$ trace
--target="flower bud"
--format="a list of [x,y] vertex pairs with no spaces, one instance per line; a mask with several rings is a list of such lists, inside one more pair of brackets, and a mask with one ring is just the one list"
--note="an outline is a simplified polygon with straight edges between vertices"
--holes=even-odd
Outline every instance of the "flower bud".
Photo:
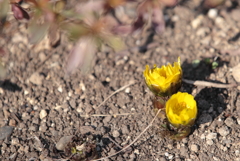
[[177,94],[172,95],[168,101],[166,103],[166,115],[168,120],[170,124],[176,128],[191,127],[194,123],[197,116],[197,104],[192,95],[187,93],[178,92]]
[[154,66],[151,70],[147,64],[145,70],[143,73],[145,80],[145,82],[148,87],[155,95],[162,96],[170,96],[175,93],[180,89],[182,82],[182,70],[180,64],[180,58],[178,58],[178,62],[174,62],[174,65],[168,64],[166,67],[165,65],[160,68],[158,68],[155,64]]

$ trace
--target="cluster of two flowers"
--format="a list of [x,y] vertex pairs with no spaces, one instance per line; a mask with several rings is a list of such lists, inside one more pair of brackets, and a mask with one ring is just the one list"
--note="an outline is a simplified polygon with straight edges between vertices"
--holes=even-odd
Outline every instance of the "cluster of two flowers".
[[163,66],[159,69],[156,65],[150,70],[148,65],[143,73],[145,80],[146,84],[150,90],[154,93],[155,97],[153,104],[155,109],[160,109],[160,108],[164,109],[164,115],[166,116],[168,125],[168,130],[176,132],[171,137],[175,139],[181,139],[189,134],[197,116],[197,106],[196,102],[191,94],[179,92],[182,82],[182,69],[180,63],[180,58],[178,58],[178,62],[175,62],[173,66],[169,63],[167,66]]

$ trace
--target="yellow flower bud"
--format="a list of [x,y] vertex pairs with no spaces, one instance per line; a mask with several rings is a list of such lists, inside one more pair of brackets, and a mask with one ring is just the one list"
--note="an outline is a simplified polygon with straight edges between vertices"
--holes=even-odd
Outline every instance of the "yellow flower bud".
[[197,104],[192,95],[187,93],[178,92],[177,94],[172,95],[168,101],[166,103],[166,115],[168,120],[170,124],[177,128],[179,127],[188,126],[192,126],[197,116]]
[[151,69],[150,70],[148,65],[147,64],[145,70],[143,73],[145,80],[146,84],[151,91],[156,95],[161,96],[170,96],[175,93],[180,89],[182,81],[182,70],[180,64],[180,58],[178,58],[178,62],[174,62],[174,66],[173,66],[170,64],[166,65],[168,66],[163,66],[160,68],[158,68],[155,64],[154,67]]

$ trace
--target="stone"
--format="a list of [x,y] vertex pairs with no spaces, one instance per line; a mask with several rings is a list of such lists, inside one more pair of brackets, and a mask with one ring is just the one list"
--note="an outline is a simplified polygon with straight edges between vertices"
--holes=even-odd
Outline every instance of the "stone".
[[40,115],[40,119],[42,119],[47,116],[47,114],[46,110],[42,109],[40,112],[39,117]]
[[225,120],[225,124],[229,127],[233,127],[235,123],[234,122],[232,118],[230,117],[229,117]]
[[19,139],[17,138],[12,138],[12,142],[11,140],[12,145],[19,145]]
[[194,144],[193,143],[190,147],[190,150],[194,152],[197,152],[199,149],[198,145]]
[[46,132],[48,128],[46,124],[46,123],[43,122],[43,124],[42,122],[39,128],[40,131],[45,132]]
[[185,147],[181,147],[180,149],[180,153],[182,156],[186,156],[188,153],[188,149]]
[[213,141],[210,139],[209,139],[205,142],[209,145],[213,145]]
[[195,29],[201,25],[204,17],[202,16],[204,15],[199,15],[198,17],[193,20],[192,19],[191,26]]
[[209,18],[214,19],[218,16],[218,12],[217,9],[213,8],[209,10],[207,15],[208,15]]
[[112,116],[106,116],[103,120],[103,122],[106,126],[108,123],[108,121],[109,123],[112,118]]
[[0,128],[0,140],[2,140],[8,137],[12,134],[14,127],[8,126],[4,126]]
[[15,127],[16,125],[16,121],[14,119],[10,119],[9,124],[9,126],[11,126]]
[[217,133],[209,133],[206,137],[206,139],[212,140],[210,139],[216,139],[217,137]]
[[56,147],[57,150],[62,150],[60,151],[64,150],[68,143],[71,142],[74,136],[75,135],[71,135],[69,136],[65,136],[63,137],[57,142]]
[[127,125],[123,125],[121,129],[123,134],[128,134],[129,132],[128,126]]
[[116,138],[120,136],[120,134],[118,130],[114,130],[112,134],[114,138]]
[[42,85],[42,84],[44,77],[44,76],[39,74],[39,73],[36,72],[32,74],[29,79],[30,82],[36,85]]
[[222,126],[218,131],[221,136],[227,136],[230,132],[230,131],[227,126]]
[[35,131],[35,132],[39,130],[39,126],[35,124],[31,126],[30,125],[29,130],[34,131]]

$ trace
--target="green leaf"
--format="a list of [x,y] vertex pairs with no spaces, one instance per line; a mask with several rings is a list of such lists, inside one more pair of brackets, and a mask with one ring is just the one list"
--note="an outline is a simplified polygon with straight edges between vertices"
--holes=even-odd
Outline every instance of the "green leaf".
[[89,29],[87,28],[82,24],[75,24],[71,23],[73,24],[66,24],[62,26],[62,29],[66,30],[68,34],[69,39],[73,41],[75,41],[79,39],[83,36],[87,35],[89,33]]
[[104,39],[109,46],[111,47],[117,52],[121,50],[125,47],[125,44],[123,40],[119,37],[112,35],[106,35]]
[[9,0],[0,0],[0,21],[6,17],[7,15],[8,10],[9,12]]
[[198,67],[201,61],[199,60],[193,60],[192,63],[193,68],[194,68]]
[[214,61],[212,64],[212,69],[216,69],[217,68],[219,64],[218,63]]
[[50,23],[38,24],[37,25],[36,21],[32,21],[34,22],[30,23],[29,27],[28,31],[29,29],[30,39],[30,43],[35,44],[41,41],[47,33],[48,30],[50,26]]
[[2,64],[1,63],[0,61],[0,79],[1,79],[5,78],[6,74],[6,70]]
[[66,18],[73,19],[82,20],[84,17],[78,13],[77,13],[72,10],[63,10],[61,13],[62,16]]
[[55,12],[59,13],[63,10],[65,6],[65,2],[63,1],[58,1],[57,3],[56,1],[55,8]]

